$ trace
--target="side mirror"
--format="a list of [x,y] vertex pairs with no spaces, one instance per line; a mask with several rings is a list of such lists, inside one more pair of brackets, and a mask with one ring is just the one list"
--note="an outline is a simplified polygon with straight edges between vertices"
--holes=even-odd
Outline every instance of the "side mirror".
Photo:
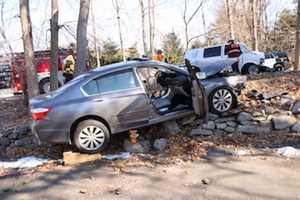
[[207,78],[206,74],[203,72],[197,72],[196,75],[198,79],[202,80]]

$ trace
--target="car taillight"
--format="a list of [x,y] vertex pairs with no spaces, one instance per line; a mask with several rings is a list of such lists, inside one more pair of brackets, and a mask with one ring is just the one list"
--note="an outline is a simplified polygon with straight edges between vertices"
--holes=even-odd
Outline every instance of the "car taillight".
[[32,119],[35,120],[41,120],[45,118],[51,110],[51,108],[34,108],[36,109],[31,109]]

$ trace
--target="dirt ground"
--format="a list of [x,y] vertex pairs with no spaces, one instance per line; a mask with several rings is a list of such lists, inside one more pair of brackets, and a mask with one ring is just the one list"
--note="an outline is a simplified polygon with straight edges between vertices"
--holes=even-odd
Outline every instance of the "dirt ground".
[[0,194],[1,200],[16,199],[71,199],[185,199],[265,199],[300,199],[300,160],[266,156],[246,156],[237,158],[215,149],[209,151],[208,156],[204,159],[193,162],[188,162],[169,165],[160,165],[153,167],[147,166],[139,167],[133,166],[121,172],[115,170],[110,165],[110,161],[105,161],[101,160],[77,166],[58,166],[51,170],[25,174],[18,176],[14,175],[0,178]]

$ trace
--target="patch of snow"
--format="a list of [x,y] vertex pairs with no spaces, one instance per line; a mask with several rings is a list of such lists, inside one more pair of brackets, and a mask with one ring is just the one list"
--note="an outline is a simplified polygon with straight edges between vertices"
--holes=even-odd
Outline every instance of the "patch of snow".
[[108,155],[103,156],[103,158],[109,160],[124,159],[129,159],[131,157],[131,153],[129,152],[122,152],[118,154],[114,154]]
[[282,156],[289,157],[300,157],[300,150],[290,146],[286,146],[286,147],[279,148],[277,151],[277,154]]
[[16,161],[8,161],[4,162],[0,161],[0,168],[33,168],[44,164],[48,162],[48,160],[46,159],[37,158],[32,156],[28,156],[30,157],[25,157],[21,158]]

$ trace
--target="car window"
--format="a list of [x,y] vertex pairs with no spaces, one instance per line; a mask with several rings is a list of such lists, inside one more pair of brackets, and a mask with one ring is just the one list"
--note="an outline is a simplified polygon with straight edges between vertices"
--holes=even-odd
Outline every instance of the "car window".
[[221,46],[216,46],[218,47],[213,47],[204,49],[204,58],[212,57],[221,56]]
[[225,45],[224,51],[224,55],[228,55],[229,50],[229,46],[231,45]]
[[86,94],[91,95],[101,93],[111,92],[119,90],[129,89],[138,87],[139,85],[135,76],[132,71],[122,71],[124,72],[120,72],[107,75],[101,77],[93,80],[88,83],[82,87],[82,88]]

